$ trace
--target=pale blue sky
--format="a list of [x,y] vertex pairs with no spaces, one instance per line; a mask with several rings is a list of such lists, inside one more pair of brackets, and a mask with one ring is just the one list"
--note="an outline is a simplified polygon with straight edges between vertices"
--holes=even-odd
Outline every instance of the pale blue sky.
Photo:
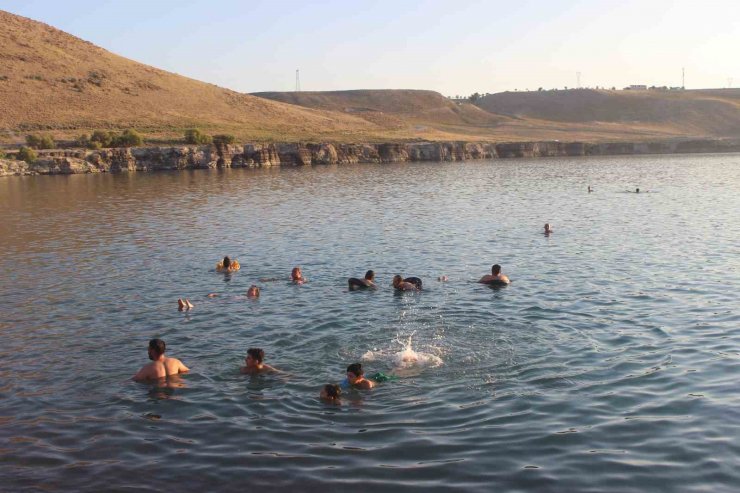
[[129,58],[190,77],[245,92],[294,90],[296,68],[300,69],[302,90],[329,90],[375,88],[408,88],[436,90],[446,95],[576,86],[576,72],[581,72],[582,86],[681,85],[681,68],[686,67],[686,88],[727,87],[731,77],[733,87],[740,87],[740,1],[597,0],[591,1],[442,1],[343,1],[127,0],[0,0],[0,9],[39,20]]

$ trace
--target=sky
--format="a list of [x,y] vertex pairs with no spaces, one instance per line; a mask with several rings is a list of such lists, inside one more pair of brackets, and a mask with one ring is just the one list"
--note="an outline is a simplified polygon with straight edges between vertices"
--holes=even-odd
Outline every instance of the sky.
[[680,86],[684,67],[686,89],[740,87],[740,1],[624,0],[475,1],[471,0],[388,1],[321,0],[317,1],[155,0],[0,0],[0,9],[41,21],[123,56],[162,69],[242,92],[295,90],[297,68],[300,72],[300,88],[305,91],[364,89],[429,89],[450,96],[543,88],[578,87],[579,75],[581,87],[622,87],[632,84]]

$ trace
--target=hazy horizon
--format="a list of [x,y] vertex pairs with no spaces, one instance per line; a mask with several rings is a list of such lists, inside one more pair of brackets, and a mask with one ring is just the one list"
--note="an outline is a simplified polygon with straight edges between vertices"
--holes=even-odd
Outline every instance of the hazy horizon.
[[300,69],[301,89],[307,91],[366,89],[429,89],[450,96],[489,92],[577,87],[579,71],[581,87],[622,87],[632,84],[680,86],[682,66],[686,68],[686,89],[740,87],[740,61],[732,49],[740,43],[739,5],[733,1],[708,2],[699,10],[689,1],[601,1],[588,3],[557,0],[549,3],[523,2],[512,9],[502,1],[431,1],[422,3],[382,1],[349,3],[332,0],[317,6],[296,2],[251,2],[248,7],[235,1],[207,2],[202,1],[114,2],[72,0],[61,4],[46,0],[0,1],[0,9],[40,21],[128,58],[209,83],[244,92],[295,90],[295,69]]

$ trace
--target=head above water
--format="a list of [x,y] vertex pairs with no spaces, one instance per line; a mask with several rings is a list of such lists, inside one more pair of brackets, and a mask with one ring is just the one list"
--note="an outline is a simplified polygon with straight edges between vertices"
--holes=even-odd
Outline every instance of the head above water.
[[335,400],[339,399],[341,395],[341,390],[339,386],[335,384],[326,384],[322,390],[321,396],[324,398]]
[[400,275],[395,275],[393,278],[392,284],[394,287],[398,287],[403,281],[403,277]]
[[499,274],[501,271],[501,266],[498,264],[494,264],[492,267],[492,273],[494,276]]
[[347,368],[348,379],[351,381],[355,379],[360,378],[364,375],[364,371],[361,363],[352,363]]
[[156,338],[149,341],[148,350],[149,355],[150,359],[155,360],[165,353],[166,345],[164,341]]
[[301,266],[297,266],[292,269],[291,274],[291,278],[295,280],[296,279],[301,279],[302,277]]
[[260,288],[255,285],[251,285],[247,292],[247,297],[255,298],[260,296]]
[[227,256],[225,256],[222,262],[223,268],[227,269],[230,267],[231,263],[231,261],[229,257]]
[[247,351],[247,362],[251,358],[256,364],[260,364],[263,362],[265,354],[263,349],[259,348],[249,348]]
[[548,232],[552,230],[550,223],[545,223],[544,228],[545,231]]
[[375,276],[375,274],[373,270],[368,270],[365,275],[364,278],[366,280],[373,281]]

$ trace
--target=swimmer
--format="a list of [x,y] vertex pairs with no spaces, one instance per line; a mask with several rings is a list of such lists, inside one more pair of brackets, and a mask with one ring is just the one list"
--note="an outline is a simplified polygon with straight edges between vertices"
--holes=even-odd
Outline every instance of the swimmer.
[[136,381],[157,380],[165,379],[171,376],[188,372],[189,368],[184,365],[181,361],[175,358],[166,358],[164,355],[166,349],[166,345],[164,341],[160,339],[150,339],[148,349],[148,358],[153,361],[145,365],[131,378]]
[[553,230],[549,222],[544,225],[544,234],[547,235],[553,233]]
[[221,262],[216,265],[216,270],[220,272],[234,272],[240,270],[240,265],[237,259],[232,260],[226,255]]
[[438,279],[439,282],[447,282],[449,279],[447,275],[441,275],[443,276],[439,276]]
[[347,377],[343,383],[354,388],[365,390],[372,389],[375,385],[373,382],[365,378],[361,363],[352,363],[347,368]]
[[587,191],[588,189],[588,193],[592,193],[593,191],[592,187],[589,184]]
[[275,372],[279,371],[263,362],[265,353],[263,349],[259,348],[249,348],[247,351],[247,355],[245,359],[245,366],[240,368],[240,372],[243,374],[247,374],[254,375],[267,372]]
[[297,266],[292,269],[291,276],[291,281],[295,284],[300,285],[305,283],[309,281],[306,278],[302,276],[301,267]]
[[178,298],[178,310],[181,311],[186,311],[191,309],[195,306],[187,299]]
[[483,276],[477,283],[491,284],[489,283],[500,284],[509,284],[510,282],[509,278],[505,275],[501,273],[501,267],[498,263],[492,266],[492,274]]
[[339,404],[340,402],[341,390],[339,385],[333,384],[327,384],[320,390],[320,399],[321,399],[329,403]]
[[348,280],[349,290],[351,291],[361,289],[376,289],[377,287],[374,281],[375,274],[373,270],[368,270],[365,275],[364,279],[350,278]]
[[638,188],[636,188],[635,193],[640,193],[640,189]]
[[260,289],[257,285],[252,285],[248,290],[246,296],[249,298],[258,298],[260,295]]
[[[421,289],[421,280],[417,278],[413,278],[403,279],[402,275],[397,275],[393,277],[392,285],[396,290],[401,291],[412,291]],[[418,280],[418,285],[409,279]]]

